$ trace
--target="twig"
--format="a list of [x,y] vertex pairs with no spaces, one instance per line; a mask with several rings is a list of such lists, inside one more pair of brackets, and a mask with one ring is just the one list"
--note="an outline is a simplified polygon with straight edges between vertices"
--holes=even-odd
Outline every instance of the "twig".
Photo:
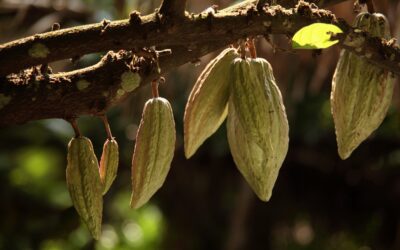
[[113,139],[113,138],[110,126],[106,115],[101,115],[100,118],[101,118],[105,128],[107,135],[108,139],[111,139],[109,140]]
[[152,93],[152,97],[154,98],[158,98],[159,96],[158,86],[159,84],[158,79],[156,79],[151,82]]
[[242,40],[240,40],[239,45],[239,49],[240,49],[239,51],[242,59],[245,59],[246,57],[246,45],[244,41]]
[[73,129],[75,134],[75,138],[77,138],[81,136],[81,135],[77,122],[75,118],[74,118],[70,120],[69,121]]
[[257,58],[257,54],[254,42],[254,38],[249,38],[248,42],[247,40],[249,50],[250,52],[250,54],[253,59],[256,58]]

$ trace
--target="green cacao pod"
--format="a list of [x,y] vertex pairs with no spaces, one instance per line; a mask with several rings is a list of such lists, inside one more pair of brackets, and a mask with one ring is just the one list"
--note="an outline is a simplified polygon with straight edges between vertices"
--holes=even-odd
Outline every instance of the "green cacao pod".
[[[391,103],[394,85],[394,79],[390,73],[368,62],[365,59],[343,49],[341,53],[332,81],[331,102],[331,109],[334,120],[339,156],[343,159],[348,158],[355,149],[375,130],[379,127],[386,115],[388,109]],[[377,36],[387,38],[390,36],[388,20],[382,15],[378,14],[361,13],[356,17],[355,26],[363,30],[368,32],[373,36]]]
[[100,177],[103,187],[103,195],[108,191],[111,185],[116,177],[118,168],[119,160],[119,156],[118,145],[115,139],[107,139],[105,143],[104,142],[103,150],[100,162],[100,167],[99,169],[100,173]]
[[98,162],[93,149],[92,142],[87,138],[82,136],[80,137],[71,139],[68,146],[68,150],[66,176],[67,185],[71,198],[72,202],[80,217],[84,221],[92,235],[94,239],[99,239],[101,234],[102,212],[103,207],[102,190],[98,167]]
[[261,200],[265,201],[269,200],[280,169],[287,153],[289,140],[288,135],[289,130],[287,118],[280,91],[275,82],[271,66],[266,60],[261,58],[251,59],[243,59],[239,58],[234,60],[233,65],[235,79],[232,84],[227,125],[228,140],[233,159],[239,170],[254,191]]
[[163,184],[169,171],[174,154],[176,137],[175,128],[175,124],[171,107],[168,101],[162,97],[153,98],[146,102],[139,127],[136,137],[136,141],[132,163],[132,188],[131,207],[138,208],[147,202]]
[[186,105],[184,117],[184,145],[186,158],[190,158],[207,138],[211,136],[219,127],[226,117],[227,113],[227,107],[229,96],[229,88],[231,80],[231,64],[233,60],[239,56],[236,49],[228,48],[223,51],[214,59],[209,63],[200,75],[195,84],[190,94]]

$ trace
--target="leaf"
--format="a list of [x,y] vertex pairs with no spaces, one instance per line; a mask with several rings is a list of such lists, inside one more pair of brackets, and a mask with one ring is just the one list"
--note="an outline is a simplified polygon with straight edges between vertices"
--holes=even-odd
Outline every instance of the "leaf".
[[336,25],[323,23],[315,23],[304,27],[295,33],[292,39],[292,49],[322,49],[327,48],[337,43],[339,40],[331,40],[331,34],[343,33],[343,31],[338,27]]

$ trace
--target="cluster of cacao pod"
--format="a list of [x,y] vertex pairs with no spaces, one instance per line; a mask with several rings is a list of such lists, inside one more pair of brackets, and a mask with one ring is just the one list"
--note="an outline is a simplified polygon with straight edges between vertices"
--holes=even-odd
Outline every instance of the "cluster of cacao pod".
[[246,58],[242,51],[241,55],[233,48],[227,48],[209,63],[199,77],[191,92],[186,105],[184,119],[184,144],[186,157],[190,158],[207,138],[213,134],[227,117],[227,130],[228,140],[233,159],[239,170],[259,198],[264,201],[269,201],[274,185],[288,149],[288,122],[281,94],[275,82],[271,66],[264,58]]
[[[108,134],[110,138],[104,143],[101,159],[99,164],[90,139],[80,135],[79,130],[75,124],[71,123],[77,132],[77,136],[71,139],[68,145],[68,150],[66,176],[68,190],[69,190],[72,202],[79,215],[91,233],[94,239],[99,239],[101,232],[102,215],[103,205],[103,196],[109,189],[117,174],[118,164],[118,144],[112,137],[107,120],[104,119]],[[139,127],[137,133],[132,162],[132,190],[131,207],[138,208],[147,202],[163,184],[167,176],[174,153],[175,145],[175,124],[171,106],[167,100],[158,96],[158,89],[156,96],[146,102]]]
[[[332,81],[331,102],[331,109],[334,120],[339,156],[343,159],[348,158],[355,149],[377,129],[384,119],[391,102],[394,85],[394,79],[390,72],[373,65],[363,58],[358,56],[344,49],[341,53]],[[390,35],[389,23],[384,15],[377,13],[372,14],[363,12],[357,15],[354,25],[359,29],[367,32],[373,36],[389,39]]]
[[[230,150],[238,169],[258,197],[265,202],[269,200],[280,169],[288,151],[289,129],[286,113],[281,94],[274,77],[271,65],[264,58],[246,57],[242,47],[240,53],[234,48],[225,49],[207,65],[197,80],[190,94],[186,105],[184,117],[184,148],[187,159],[193,156],[198,149],[220,126],[227,117],[227,134]],[[350,52],[342,51],[332,80],[331,104],[335,127],[339,154],[342,159],[348,158],[355,148],[371,134],[382,122],[390,105],[393,89],[393,78],[390,73],[371,64]],[[153,97],[145,103],[140,124],[137,133],[132,162],[132,186],[131,207],[138,208],[147,202],[163,184],[169,171],[174,154],[176,137],[174,117],[170,103],[166,99],[159,97],[153,86]],[[102,216],[103,200],[102,196],[108,191],[117,174],[118,162],[118,144],[110,135],[104,145],[99,165],[90,139],[78,135],[70,141],[68,146],[67,185],[75,208],[95,239],[100,238]],[[362,13],[357,16],[355,26],[375,36],[389,38],[388,20],[381,14]]]
[[112,138],[107,139],[104,145],[100,162],[100,166],[94,152],[92,142],[86,137],[82,136],[78,136],[71,139],[68,145],[68,150],[66,174],[67,185],[71,198],[73,204],[79,215],[88,228],[94,239],[99,239],[101,232],[102,215],[103,205],[103,196],[109,189],[117,174],[118,162],[118,143]]

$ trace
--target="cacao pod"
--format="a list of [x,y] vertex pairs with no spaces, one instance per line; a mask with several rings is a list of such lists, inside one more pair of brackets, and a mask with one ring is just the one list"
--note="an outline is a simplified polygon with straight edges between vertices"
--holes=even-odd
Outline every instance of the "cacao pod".
[[82,136],[77,138],[72,138],[68,145],[68,149],[66,175],[67,186],[71,197],[72,202],[79,215],[87,226],[94,239],[99,239],[101,234],[102,212],[103,207],[102,190],[98,167],[98,162],[93,149],[92,142],[87,138]]
[[280,91],[275,82],[271,66],[266,60],[261,58],[251,59],[243,59],[239,58],[234,60],[233,65],[233,73],[235,78],[231,87],[231,95],[229,101],[229,109],[227,125],[228,140],[233,159],[239,170],[254,191],[261,200],[265,201],[269,200],[280,169],[288,150],[288,134],[289,130],[287,118]]
[[[349,51],[343,50],[338,61],[332,82],[331,101],[331,109],[334,120],[339,156],[343,159],[348,158],[355,149],[375,130],[379,127],[386,115],[388,109],[391,103],[394,85],[393,78],[389,72],[374,65],[362,58]],[[390,36],[388,20],[382,15],[378,14],[361,13],[356,17],[355,26],[370,33],[373,36],[377,36],[387,38]]]
[[116,177],[118,168],[119,160],[118,144],[117,144],[116,140],[112,138],[113,139],[107,139],[105,143],[104,142],[103,150],[100,162],[100,167],[99,169],[100,173],[100,177],[103,187],[103,195],[108,191],[111,185]]
[[186,105],[184,117],[184,146],[186,158],[190,158],[207,138],[211,136],[219,127],[226,117],[227,113],[227,105],[229,97],[229,87],[231,80],[231,64],[233,60],[239,56],[236,49],[228,48],[223,51],[214,59],[209,63],[200,75],[195,84],[190,94]]
[[162,97],[153,98],[146,102],[136,137],[136,141],[132,163],[132,188],[131,207],[138,208],[147,202],[163,184],[169,171],[174,154],[176,137],[175,130],[175,124],[171,107],[168,101]]

